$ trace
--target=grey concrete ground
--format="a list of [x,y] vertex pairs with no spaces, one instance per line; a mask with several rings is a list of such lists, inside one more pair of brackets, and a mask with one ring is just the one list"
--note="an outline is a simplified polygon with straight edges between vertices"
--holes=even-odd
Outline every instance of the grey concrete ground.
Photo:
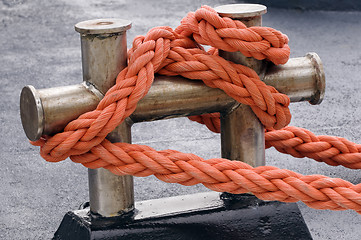
[[[83,0],[61,0],[57,1],[35,0],[1,0],[0,5],[0,136],[0,170],[0,239],[49,239],[57,228],[63,216],[67,211],[76,209],[81,203],[88,200],[87,177],[87,169],[68,160],[54,164],[45,162],[38,154],[38,148],[29,144],[22,130],[19,114],[19,96],[22,86],[29,84],[42,88],[72,84],[81,82],[80,36],[72,29],[74,24],[83,20],[113,17],[128,19],[133,21],[133,26],[128,35],[128,45],[134,36],[145,33],[151,27],[161,25],[177,26],[181,18],[189,11],[194,11],[202,4],[214,6],[233,2],[228,0],[216,1],[152,1],[140,0],[136,1],[120,0],[107,1]],[[322,104],[318,106],[312,106],[307,103],[296,103],[291,106],[293,117],[291,125],[308,128],[315,133],[342,136],[357,142],[361,143],[361,28],[361,12],[325,12],[269,9],[269,13],[264,18],[264,25],[273,27],[289,35],[292,57],[302,56],[311,51],[317,52],[323,60],[327,79],[326,95]],[[176,119],[135,125],[133,129],[133,143],[147,144],[157,149],[171,148],[186,152],[196,153],[205,158],[217,157],[221,154],[219,136],[208,131],[202,126],[184,119]],[[314,239],[359,239],[361,234],[361,216],[352,211],[344,211],[338,212],[313,210],[301,203],[299,205]],[[340,177],[356,184],[361,183],[360,170],[351,170],[340,167],[332,167],[307,159],[296,159],[271,149],[266,152],[267,164],[290,169],[305,174],[321,174],[333,177]],[[136,200],[141,200],[204,191],[203,186],[185,187],[160,182],[152,177],[135,179]]]

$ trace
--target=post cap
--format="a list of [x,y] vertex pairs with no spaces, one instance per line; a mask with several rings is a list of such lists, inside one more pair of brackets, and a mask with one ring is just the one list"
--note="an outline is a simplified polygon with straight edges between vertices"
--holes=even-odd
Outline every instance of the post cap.
[[23,88],[21,92],[20,99],[20,112],[22,124],[24,129],[25,133],[29,140],[34,141],[38,140],[41,136],[44,128],[43,109],[42,103],[37,91],[33,86],[29,85]]
[[75,30],[80,33],[83,34],[109,34],[125,32],[127,30],[131,28],[131,21],[122,19],[108,18],[110,19],[97,19],[84,21],[80,22],[75,25]]
[[229,4],[225,5],[222,5],[214,8],[218,13],[219,15],[223,17],[238,18],[250,18],[260,16],[266,13],[267,11],[267,7],[263,5],[259,4]]

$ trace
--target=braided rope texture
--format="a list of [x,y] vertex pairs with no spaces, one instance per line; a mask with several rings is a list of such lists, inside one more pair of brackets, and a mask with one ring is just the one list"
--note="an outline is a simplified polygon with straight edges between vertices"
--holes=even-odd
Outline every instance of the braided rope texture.
[[[280,93],[274,88],[263,83],[252,69],[228,61],[218,56],[218,49],[229,51],[239,51],[246,56],[261,60],[266,59],[276,64],[285,64],[289,57],[288,38],[277,30],[264,27],[246,27],[242,22],[225,17],[220,17],[212,8],[205,6],[195,12],[189,14],[181,21],[181,25],[174,30],[169,27],[157,27],[152,29],[144,36],[137,36],[133,42],[133,46],[128,53],[128,66],[119,73],[115,84],[106,94],[95,110],[84,114],[68,124],[62,133],[51,136],[44,136],[32,144],[40,147],[40,155],[49,162],[58,162],[70,157],[72,161],[93,169],[102,167],[118,175],[148,176],[153,174],[162,181],[187,185],[201,184],[215,191],[237,193],[251,192],[261,199],[288,202],[301,201],[313,208],[320,209],[342,210],[351,209],[361,214],[361,184],[356,185],[341,179],[317,175],[305,176],[291,171],[270,166],[252,167],[242,162],[219,158],[205,160],[195,155],[171,150],[157,151],[147,146],[123,143],[112,143],[105,139],[108,134],[133,113],[139,100],[146,95],[152,84],[155,73],[167,75],[180,75],[190,79],[200,79],[209,87],[221,89],[240,103],[249,105],[266,128],[266,146],[275,148],[281,152],[297,157],[308,157],[333,165],[342,165],[349,168],[361,169],[361,146],[339,137],[317,136],[305,129],[287,126],[292,118],[288,108],[290,101],[286,95]],[[191,117],[189,119],[205,124],[211,131],[220,132],[219,112]],[[207,53],[202,45],[213,46]]]

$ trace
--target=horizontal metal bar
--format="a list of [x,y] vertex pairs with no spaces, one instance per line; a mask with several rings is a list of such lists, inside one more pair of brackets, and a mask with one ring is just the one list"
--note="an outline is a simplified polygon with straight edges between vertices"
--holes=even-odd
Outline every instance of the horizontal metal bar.
[[[184,116],[188,116],[214,112],[226,112],[229,108],[239,104],[221,90],[208,87],[201,81],[196,81],[177,76],[178,77],[157,76],[149,92],[144,98],[140,100],[135,111],[130,118],[135,122],[149,121]],[[303,57],[290,59],[285,65],[273,65],[268,68],[264,78],[265,83],[272,86],[279,91],[289,96],[292,102],[309,101],[313,104],[319,103],[322,101],[325,85],[325,79],[321,60],[316,53],[310,53]]]
[[[200,80],[189,80],[182,77],[177,77],[157,76],[148,94],[138,103],[137,108],[131,116],[132,122],[138,122],[194,115],[213,112],[224,112],[238,103],[221,90],[208,87]],[[41,135],[51,135],[60,131],[65,127],[68,122],[76,118],[80,115],[94,108],[101,98],[101,93],[88,84],[84,83],[85,84],[79,85],[36,90],[33,86],[27,86],[22,90],[20,103],[21,113],[21,117],[24,129],[27,136],[30,140],[35,140],[39,139]],[[309,101],[313,104],[317,104],[322,101],[325,85],[325,80],[324,73],[321,61],[316,53],[310,53],[303,57],[290,59],[285,65],[271,66],[268,68],[264,78],[266,84],[271,85],[281,92],[288,95],[292,102]]]
[[162,119],[195,115],[214,112],[225,111],[237,103],[230,97],[221,90],[205,86],[203,82],[199,80],[191,80],[178,76],[173,77],[163,76],[157,76],[150,90],[144,98],[140,100],[135,111],[130,117],[133,122],[152,121]]

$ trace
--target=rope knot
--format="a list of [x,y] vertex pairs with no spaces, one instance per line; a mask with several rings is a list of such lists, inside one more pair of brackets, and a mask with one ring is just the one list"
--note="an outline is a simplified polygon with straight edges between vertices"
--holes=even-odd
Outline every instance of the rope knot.
[[181,26],[175,30],[185,36],[191,36],[199,43],[205,45],[209,45],[222,50],[230,52],[234,52],[239,51],[247,57],[252,57],[260,60],[267,59],[271,61],[275,64],[285,64],[288,60],[290,52],[288,44],[288,37],[280,32],[271,28],[259,27],[251,27],[249,28],[239,20],[233,20],[227,17],[220,17],[215,10],[207,6],[203,6],[194,13],[189,13],[181,22]]

